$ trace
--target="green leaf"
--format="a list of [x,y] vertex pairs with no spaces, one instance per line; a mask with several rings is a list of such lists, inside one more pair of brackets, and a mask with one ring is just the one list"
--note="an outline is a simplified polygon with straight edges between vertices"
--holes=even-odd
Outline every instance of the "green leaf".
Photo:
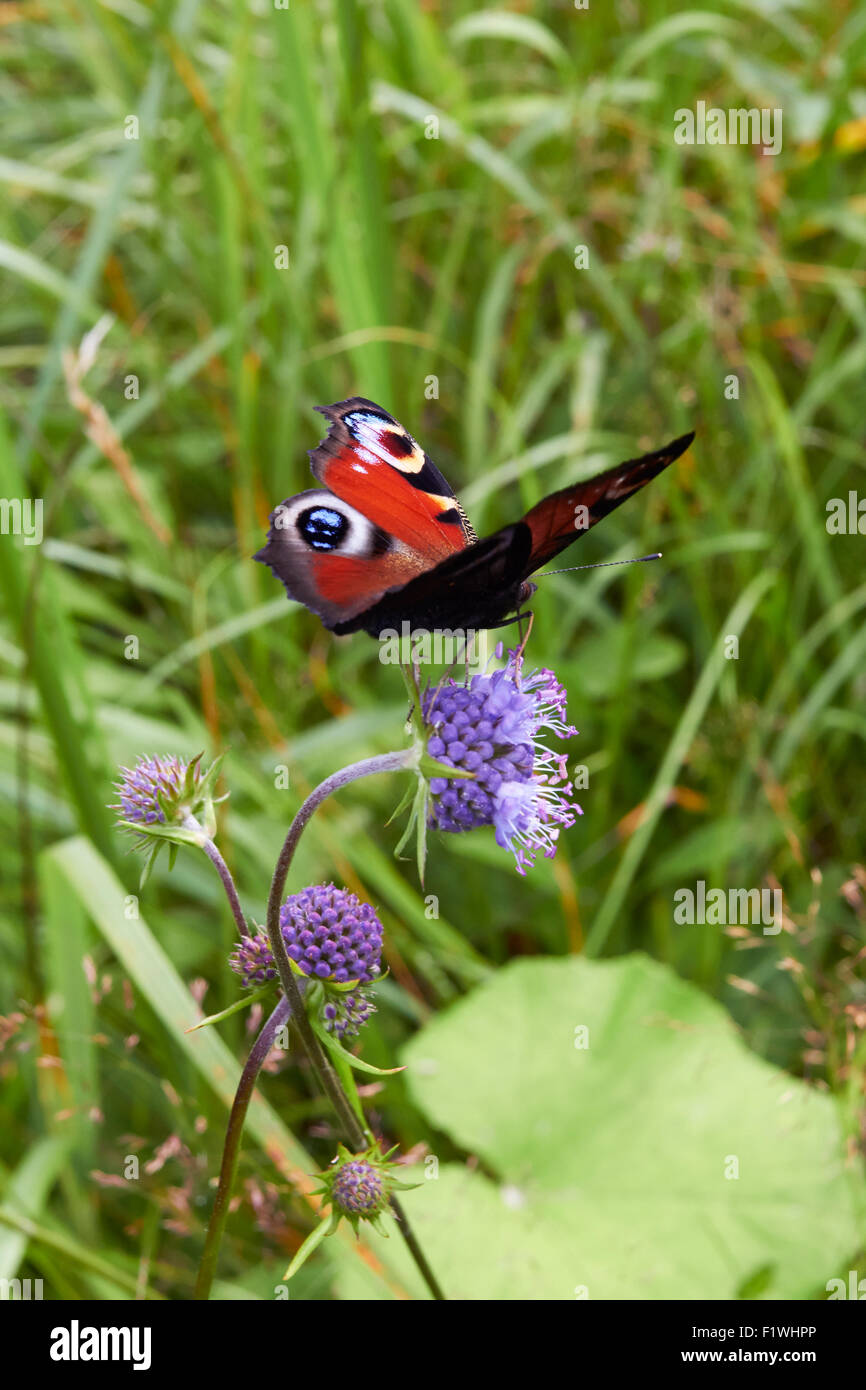
[[223,1010],[200,1020],[186,1029],[186,1033],[192,1033],[202,1028],[219,1023],[236,1013],[273,994],[274,990],[274,984],[269,984],[239,999]]
[[762,1270],[761,1296],[796,1299],[821,1286],[858,1246],[853,1187],[863,1177],[855,1164],[846,1168],[839,1117],[833,1100],[748,1052],[722,1008],[662,965],[637,954],[611,963],[576,958],[520,960],[429,1024],[405,1049],[408,1087],[432,1124],[499,1178],[452,1166],[424,1185],[424,1200],[408,1199],[408,1212],[430,1261],[453,1299],[573,1299],[583,1286],[591,1299],[736,1298]]
[[386,1069],[379,1068],[354,1055],[342,1046],[324,1027],[319,1019],[311,1014],[311,1023],[318,1037],[323,1044],[335,1057],[339,1057],[355,1070],[378,1076],[385,1076],[397,1074],[405,1070],[404,1066]]
[[476,774],[467,770],[457,768],[439,761],[426,753],[422,753],[419,760],[418,767],[419,771],[428,779],[435,777],[443,777],[447,779],[466,779],[475,780]]
[[167,841],[177,844],[187,844],[199,847],[207,837],[201,832],[194,832],[175,825],[160,823],[154,823],[150,824],[142,822],[120,821],[119,827],[159,841]]
[[[5,1209],[16,1211],[32,1219],[41,1216],[49,1194],[68,1157],[69,1143],[65,1138],[49,1136],[38,1140],[30,1149],[17,1167],[0,1187],[0,1199]],[[28,1237],[26,1230],[11,1224],[0,1224],[0,1278],[14,1278],[27,1251]]]
[[474,38],[488,40],[494,38],[510,40],[535,50],[566,69],[572,66],[568,52],[551,31],[538,21],[527,16],[499,10],[483,10],[477,13],[467,15],[451,28],[450,37],[453,42],[462,43]]
[[326,1236],[332,1233],[336,1228],[339,1217],[335,1214],[321,1220],[305,1240],[296,1253],[289,1266],[284,1277],[287,1281],[291,1279]]

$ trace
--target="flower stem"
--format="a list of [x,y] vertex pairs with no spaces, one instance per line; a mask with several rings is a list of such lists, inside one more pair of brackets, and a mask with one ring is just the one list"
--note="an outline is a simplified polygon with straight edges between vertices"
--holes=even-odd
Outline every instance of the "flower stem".
[[[345,1136],[354,1151],[358,1153],[367,1147],[367,1137],[351,1102],[340,1084],[339,1077],[313,1029],[303,1003],[298,981],[291,967],[280,925],[280,907],[287,877],[300,836],[316,809],[332,794],[351,782],[378,773],[407,769],[415,764],[418,752],[411,748],[369,758],[343,768],[319,784],[302,804],[290,827],[277,861],[267,904],[266,928],[280,980],[305,1051],[337,1115]],[[443,1301],[444,1295],[417,1241],[400,1204],[392,1197],[391,1206],[400,1231],[434,1299]]]
[[238,1161],[241,1138],[248,1108],[260,1070],[272,1047],[278,1030],[285,1024],[291,1013],[290,1001],[282,997],[258,1035],[242,1072],[229,1117],[217,1190],[195,1286],[194,1299],[206,1301],[209,1297],[227,1217]]
[[347,766],[323,781],[305,800],[292,822],[277,861],[267,904],[266,929],[284,993],[292,1006],[293,1017],[306,1052],[351,1144],[356,1151],[367,1146],[362,1130],[350,1101],[344,1092],[334,1069],[311,1025],[302,1002],[298,981],[291,967],[280,925],[281,902],[288,873],[300,836],[315,810],[332,793],[356,779],[384,771],[398,770],[407,766],[412,755],[410,749],[381,755]]
[[249,928],[242,909],[232,875],[219,850],[212,840],[208,840],[203,846],[204,852],[215,866],[222,882],[236,923],[242,936],[249,935]]
[[203,850],[215,867],[223,885],[234,919],[242,936],[246,936],[250,934],[232,875],[224,859],[216,845],[193,815],[188,815],[184,821],[185,828],[197,832],[201,835],[200,843]]

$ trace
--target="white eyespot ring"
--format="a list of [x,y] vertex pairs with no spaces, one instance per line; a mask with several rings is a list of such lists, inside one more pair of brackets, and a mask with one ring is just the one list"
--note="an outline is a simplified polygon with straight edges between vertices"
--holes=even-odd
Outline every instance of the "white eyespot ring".
[[351,556],[368,557],[381,551],[382,532],[360,512],[328,491],[323,489],[307,491],[279,505],[271,516],[272,527],[314,553],[337,553]]

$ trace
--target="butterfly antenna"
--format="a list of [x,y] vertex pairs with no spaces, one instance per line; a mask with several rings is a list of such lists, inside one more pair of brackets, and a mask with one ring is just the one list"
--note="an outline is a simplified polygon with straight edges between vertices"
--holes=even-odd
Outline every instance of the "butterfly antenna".
[[552,575],[581,570],[649,561],[662,558],[662,553],[658,552],[649,555],[616,561],[602,562],[551,571],[545,571],[534,576],[538,579]]

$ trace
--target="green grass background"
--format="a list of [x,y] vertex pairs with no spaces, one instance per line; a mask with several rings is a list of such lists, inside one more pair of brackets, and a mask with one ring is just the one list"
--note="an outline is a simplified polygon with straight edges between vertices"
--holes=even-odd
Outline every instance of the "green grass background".
[[[134,905],[139,868],[110,826],[114,766],[148,752],[227,752],[219,842],[258,921],[284,829],[307,789],[341,764],[402,744],[404,686],[364,635],[336,642],[251,559],[273,504],[308,484],[306,452],[322,435],[313,405],[366,394],[399,416],[451,479],[481,533],[510,520],[548,491],[695,427],[690,455],[572,552],[574,564],[663,550],[661,563],[552,578],[538,592],[530,655],[565,680],[579,733],[570,757],[588,768],[583,819],[524,881],[486,832],[432,843],[427,883],[393,857],[395,778],[350,788],[307,833],[290,886],[335,877],[378,904],[386,927],[390,970],[365,1055],[385,1066],[417,1025],[515,954],[645,951],[723,1000],[757,1052],[839,1094],[853,1146],[862,1129],[863,932],[862,791],[865,639],[864,537],[827,534],[826,503],[863,483],[863,382],[866,365],[866,13],[854,4],[746,0],[677,9],[658,3],[512,3],[500,10],[415,0],[174,3],[19,3],[3,6],[0,364],[0,496],[45,499],[45,543],[33,548],[0,536],[0,1012],[9,1019],[2,1069],[0,1272],[43,1275],[55,1298],[143,1294],[188,1298],[221,1145],[232,1061],[245,1050],[244,1015],[221,1027],[222,1044],[185,1040],[184,982],[205,981],[208,1013],[235,1000],[231,921],[208,863],[185,850],[170,877],[164,863]],[[242,1203],[229,1228],[222,1293],[240,1297],[260,1263],[275,1271],[307,1228],[292,1183],[332,1153],[325,1110],[302,1070],[267,1078],[242,1168]],[[716,929],[674,926],[673,892],[700,877],[713,886],[781,885],[796,931],[749,948]],[[697,103],[783,109],[783,152],[674,144],[674,111]],[[105,411],[129,459],[106,458],[69,398],[61,359],[106,312],[112,318],[82,387]],[[371,1102],[381,1131],[406,1148],[431,1135],[396,1081]],[[299,1296],[328,1297],[324,1264],[307,1275]],[[130,1152],[141,1156],[141,1181],[115,1183]],[[144,1167],[173,1135],[164,1165]]]

